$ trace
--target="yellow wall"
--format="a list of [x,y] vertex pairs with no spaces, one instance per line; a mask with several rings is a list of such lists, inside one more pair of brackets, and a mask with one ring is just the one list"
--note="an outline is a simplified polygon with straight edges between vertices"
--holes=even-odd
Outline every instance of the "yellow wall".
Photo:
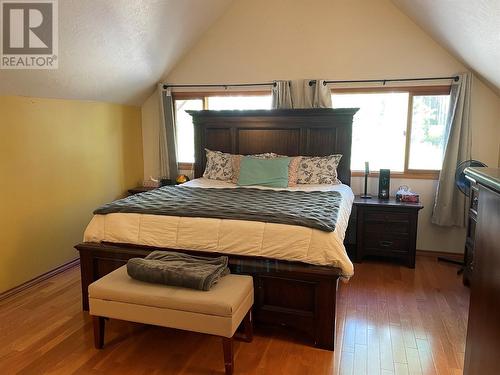
[[138,107],[103,103],[0,96],[0,293],[50,270],[78,256],[73,246],[82,240],[83,232],[94,208],[103,203],[122,196],[125,190],[137,184],[142,180],[143,164],[141,137],[141,113]]
[[[320,78],[329,79],[357,79],[444,76],[452,75],[465,70],[465,66],[443,48],[388,0],[317,0],[313,1],[295,0],[235,0],[227,11],[202,37],[163,80],[170,83],[208,83],[263,82],[279,79]],[[497,164],[499,159],[500,98],[477,78],[473,90],[471,122],[473,137],[473,156],[491,165]],[[430,222],[437,181],[429,180],[393,180],[391,186],[394,190],[401,184],[409,185],[421,194],[425,209],[420,213],[417,249],[456,252],[463,252],[465,230],[456,228],[452,229],[437,227]],[[150,114],[157,110],[152,98],[142,107],[143,119],[144,148],[157,147],[158,116]],[[145,155],[145,172],[152,173],[158,169],[158,159],[150,156]],[[351,184],[355,193],[362,192],[362,179],[354,178]],[[377,179],[371,179],[372,192],[377,191]]]

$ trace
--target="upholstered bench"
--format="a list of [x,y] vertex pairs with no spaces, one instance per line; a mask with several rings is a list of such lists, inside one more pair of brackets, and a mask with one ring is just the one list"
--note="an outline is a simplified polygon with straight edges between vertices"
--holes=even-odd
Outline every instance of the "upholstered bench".
[[252,341],[252,333],[251,310],[254,296],[252,276],[248,276],[231,274],[224,277],[209,291],[201,291],[184,288],[154,284],[138,281],[129,277],[125,265],[91,284],[88,289],[89,293],[90,312],[94,320],[94,340],[96,348],[101,349],[104,344],[104,326],[105,318],[111,318],[185,330],[214,335],[222,337],[226,374],[232,374],[234,366],[233,345],[233,337],[242,320],[243,322],[245,341]]

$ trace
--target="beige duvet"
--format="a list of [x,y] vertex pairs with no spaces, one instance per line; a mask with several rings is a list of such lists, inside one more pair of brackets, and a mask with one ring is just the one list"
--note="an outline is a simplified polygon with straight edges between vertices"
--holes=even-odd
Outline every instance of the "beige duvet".
[[[196,218],[128,213],[116,213],[104,215],[95,215],[85,230],[84,242],[101,242],[124,243],[171,248],[254,256],[294,261],[340,268],[344,277],[350,277],[353,273],[353,266],[347,255],[343,242],[354,197],[349,185],[299,185],[286,190],[297,190],[318,191],[335,190],[341,193],[342,201],[335,231],[327,232],[300,226],[250,221],[204,218]],[[214,188],[237,188],[235,184],[199,178],[184,184],[181,187]]]

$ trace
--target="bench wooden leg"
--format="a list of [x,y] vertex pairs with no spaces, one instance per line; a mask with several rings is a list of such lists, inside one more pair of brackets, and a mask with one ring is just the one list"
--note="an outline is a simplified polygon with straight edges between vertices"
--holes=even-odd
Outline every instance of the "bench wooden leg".
[[94,344],[96,349],[102,349],[104,345],[104,337],[105,321],[105,317],[93,316],[93,320],[94,340]]
[[250,309],[247,313],[243,321],[245,337],[245,341],[250,343],[253,339],[253,327],[252,314],[252,310],[250,307]]
[[225,370],[225,374],[228,375],[232,375],[234,370],[234,357],[233,340],[232,336],[231,338],[223,337],[222,340],[224,356]]

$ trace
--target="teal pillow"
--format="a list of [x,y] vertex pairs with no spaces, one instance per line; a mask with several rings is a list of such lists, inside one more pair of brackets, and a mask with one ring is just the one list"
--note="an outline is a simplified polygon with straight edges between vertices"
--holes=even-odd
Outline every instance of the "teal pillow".
[[243,157],[241,161],[239,178],[237,184],[240,186],[248,186],[257,185],[282,188],[288,187],[288,171],[291,158],[285,157],[266,159],[247,157]]

